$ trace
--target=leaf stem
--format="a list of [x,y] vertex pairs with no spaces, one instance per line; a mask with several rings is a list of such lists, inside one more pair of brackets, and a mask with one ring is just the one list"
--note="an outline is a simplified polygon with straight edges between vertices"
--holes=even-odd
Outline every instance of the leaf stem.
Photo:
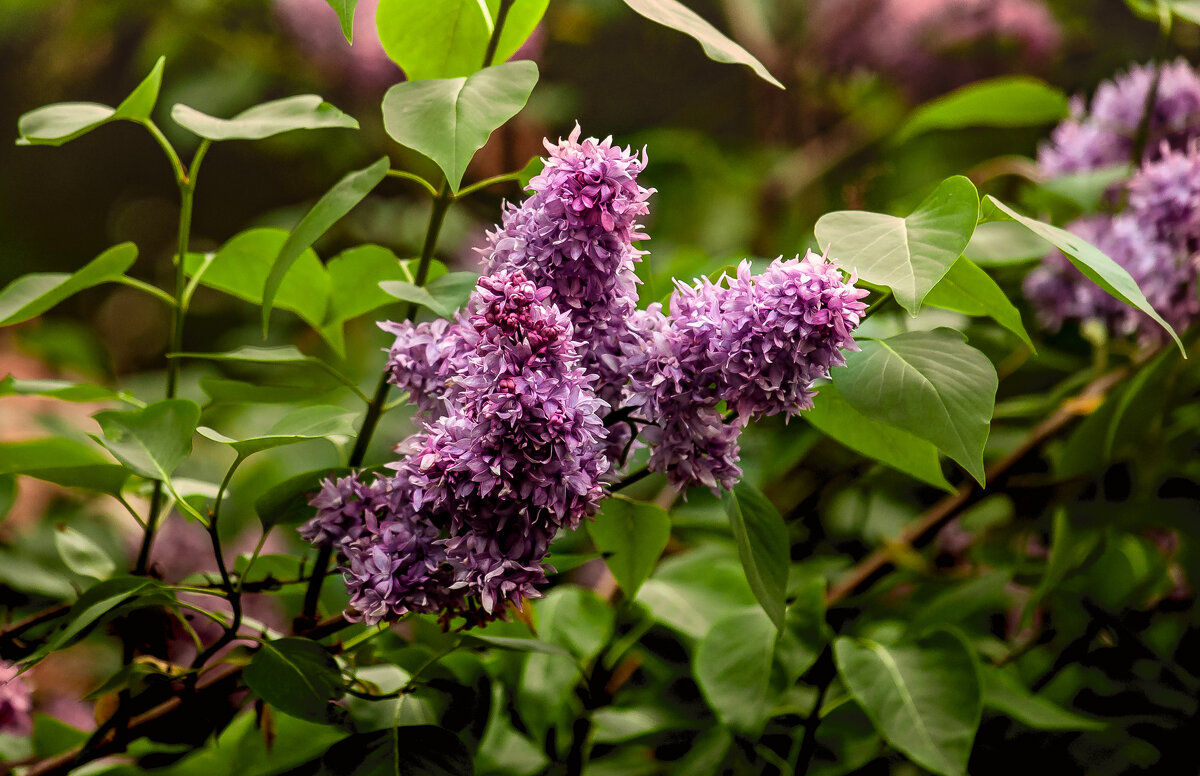
[[221,637],[202,652],[197,655],[192,664],[193,669],[200,667],[219,650],[236,638],[242,619],[242,605],[240,589],[234,587],[224,556],[219,531],[219,520],[221,507],[225,493],[234,474],[244,459],[240,454],[227,471],[219,486],[208,527],[213,552],[224,589],[232,611],[232,618]]
[[519,180],[521,171],[515,171],[498,175],[478,181],[460,190],[455,198],[462,198],[487,187],[500,183]]
[[515,0],[501,0],[493,30],[488,43],[483,62],[483,67],[488,67],[492,65],[494,61],[503,29],[509,12]]
[[416,183],[426,190],[430,195],[436,197],[439,193],[434,186],[421,176],[405,171],[393,169],[389,169],[386,176],[410,181]]

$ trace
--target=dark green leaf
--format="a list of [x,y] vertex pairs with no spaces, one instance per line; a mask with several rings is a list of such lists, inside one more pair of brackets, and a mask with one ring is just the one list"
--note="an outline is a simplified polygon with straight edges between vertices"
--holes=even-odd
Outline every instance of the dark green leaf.
[[84,383],[75,383],[64,380],[41,379],[25,380],[9,375],[0,381],[0,396],[17,395],[29,395],[42,396],[70,402],[95,402],[116,400],[130,402],[136,401],[129,393],[115,391],[102,386]]
[[289,235],[274,260],[262,291],[263,326],[265,335],[268,328],[271,309],[282,282],[296,260],[323,234],[335,223],[347,214],[373,190],[385,177],[390,165],[389,157],[383,157],[368,167],[348,174],[323,195],[305,215]]
[[213,141],[244,139],[262,139],[284,132],[303,129],[341,128],[358,129],[358,122],[316,95],[301,95],[264,103],[246,110],[231,119],[216,118],[182,104],[176,104],[172,110],[172,117],[176,123],[200,137]]
[[763,494],[747,482],[741,482],[730,492],[723,493],[722,498],[749,585],[764,610],[779,630],[783,630],[785,622],[786,594],[790,548],[788,529],[778,511]]
[[950,269],[969,243],[977,222],[979,202],[975,186],[964,176],[954,176],[943,181],[931,195],[911,214],[905,218],[862,211],[842,211],[826,214],[818,220],[815,229],[817,239],[822,248],[828,248],[831,256],[857,273],[863,280],[891,288],[898,302],[914,316],[919,312],[923,299]]
[[1033,344],[1023,324],[1019,310],[1012,303],[1004,292],[988,274],[964,256],[960,256],[943,278],[930,290],[924,302],[933,307],[951,310],[972,316],[985,316],[991,318],[1017,336],[1033,350]]
[[525,104],[537,81],[538,71],[534,62],[516,61],[487,68],[467,77],[405,82],[391,87],[385,95],[382,106],[385,129],[395,141],[427,156],[443,170],[453,193],[457,193],[467,166],[475,154],[487,141],[492,132],[519,112]]
[[1064,709],[1048,699],[1034,694],[1011,671],[992,666],[984,666],[982,671],[984,704],[987,708],[996,710],[1037,730],[1062,731],[1093,731],[1102,730],[1106,727],[1103,723]]
[[324,647],[313,641],[301,638],[286,638],[264,643],[244,671],[245,681],[252,691],[276,708],[292,716],[315,722],[331,721],[333,714],[332,702],[344,695],[344,687],[337,663]]
[[908,628],[909,634],[918,635],[934,626],[955,625],[979,612],[1003,610],[1010,602],[1011,596],[1006,589],[1012,579],[1011,571],[993,571],[957,586],[938,595],[920,607],[910,621]]
[[464,641],[469,644],[474,644],[508,651],[521,652],[532,652],[556,655],[570,656],[570,652],[562,647],[538,639],[491,636],[481,630],[464,634]]
[[752,69],[760,78],[783,90],[783,85],[754,57],[742,47],[724,35],[695,12],[676,0],[625,0],[626,5],[640,15],[652,21],[690,36],[699,42],[709,58],[718,62],[746,65]]
[[888,646],[866,639],[839,638],[834,641],[835,658],[842,681],[885,739],[919,765],[942,776],[964,776],[982,709],[982,695],[975,656],[960,637],[948,631],[938,631],[914,645]]
[[995,369],[985,355],[966,344],[964,335],[954,330],[939,328],[932,331],[906,333],[883,340],[862,340],[860,352],[847,353],[846,369],[834,369],[834,379],[846,401],[862,414],[897,427],[933,443],[943,452],[959,463],[980,483],[984,482],[983,450],[988,436],[998,382]]
[[545,773],[549,760],[545,752],[528,738],[514,729],[507,709],[508,699],[506,688],[500,682],[492,682],[492,702],[488,723],[475,755],[475,765],[482,773],[500,773],[512,776],[534,776]]
[[1184,346],[1175,331],[1151,306],[1134,280],[1125,269],[1099,250],[1081,238],[1065,230],[1021,215],[993,197],[984,197],[984,215],[990,218],[1010,219],[1020,224],[1061,250],[1076,268],[1113,297],[1147,314],[1166,330],[1174,340],[1182,353]]
[[604,501],[601,512],[588,525],[588,530],[598,550],[602,553],[609,568],[625,596],[631,600],[635,599],[642,584],[653,570],[670,538],[671,522],[665,510],[655,504],[636,502],[616,495]]
[[42,107],[21,116],[18,123],[19,145],[40,145],[59,146],[111,121],[120,120],[145,121],[149,119],[157,100],[166,58],[160,57],[148,75],[116,109],[109,106],[96,103],[59,103]]
[[264,450],[332,436],[353,436],[357,430],[354,423],[357,414],[336,406],[315,405],[297,408],[288,412],[261,435],[236,439],[230,438],[204,426],[199,429],[199,433],[212,441],[230,445],[241,459]]
[[774,624],[760,609],[754,608],[729,615],[717,621],[697,646],[693,670],[696,680],[708,703],[722,722],[730,728],[756,739],[771,710],[769,686],[770,671],[778,633]]
[[255,510],[265,530],[269,530],[276,525],[298,525],[314,516],[316,510],[308,504],[310,496],[320,490],[320,483],[324,478],[344,476],[352,471],[347,467],[329,467],[299,474],[289,478],[271,488],[255,501]]
[[[480,70],[499,7],[500,0],[424,0],[380,0],[376,20],[380,41],[389,57],[401,67],[410,81],[468,76]],[[494,57],[494,63],[506,62],[532,33],[546,10],[549,0],[517,0],[511,4]]]
[[128,469],[114,463],[92,447],[67,438],[54,438],[0,443],[0,474],[20,474],[66,486],[85,488],[117,496],[130,475]]
[[86,635],[94,626],[119,614],[123,606],[139,600],[146,604],[169,603],[173,598],[156,583],[144,577],[120,576],[99,583],[85,591],[73,605],[64,619],[65,626],[54,633],[46,643],[22,662],[29,664],[36,663],[48,654],[75,643]]
[[319,358],[303,354],[293,346],[264,347],[244,346],[233,351],[221,353],[206,353],[186,352],[168,354],[174,358],[192,358],[222,361],[302,366],[312,366],[323,370],[356,392],[360,396],[364,396],[355,383],[332,366]]
[[1096,528],[1074,527],[1065,509],[1060,509],[1054,514],[1052,540],[1050,554],[1043,576],[1033,594],[1027,601],[1022,617],[1022,625],[1028,624],[1036,606],[1068,577],[1095,559],[1099,554],[1105,535]]
[[901,127],[896,136],[896,141],[901,142],[929,130],[959,128],[977,126],[1010,127],[1031,126],[1055,123],[1068,115],[1068,101],[1066,95],[1042,81],[1029,76],[1007,76],[970,84],[918,107]]
[[639,591],[638,602],[646,607],[653,618],[694,639],[701,639],[717,619],[756,604],[756,599],[749,586],[739,560],[730,548],[706,547],[665,558]]
[[954,491],[945,478],[940,465],[936,446],[929,442],[894,426],[882,423],[858,411],[843,398],[835,382],[820,387],[812,408],[802,416],[826,436],[847,447],[928,484],[949,492]]
[[448,730],[430,725],[400,727],[353,735],[333,745],[321,759],[322,765],[321,776],[473,776],[473,768],[470,753],[460,739]]
[[58,526],[54,536],[55,545],[61,558],[68,568],[78,574],[101,580],[108,578],[116,570],[116,565],[110,556],[89,537],[67,526]]
[[26,321],[43,313],[67,298],[85,289],[108,282],[115,282],[136,260],[138,253],[136,246],[131,243],[123,243],[107,250],[73,274],[61,273],[35,273],[19,277],[0,291],[0,327]]
[[788,687],[792,685],[814,664],[828,640],[828,629],[826,625],[825,579],[818,576],[806,580],[797,592],[794,600],[788,607],[786,617],[786,627],[781,633],[777,644],[775,657],[784,669]]
[[142,409],[100,412],[93,416],[100,426],[104,436],[98,439],[115,457],[139,475],[150,479],[166,481],[191,450],[192,440],[200,415],[200,407],[187,399],[168,399],[151,404]]
[[336,384],[329,382],[322,384],[314,383],[303,385],[269,385],[222,378],[205,377],[199,379],[199,386],[214,404],[290,404],[326,398],[329,393],[336,389]]
[[348,44],[353,42],[353,30],[355,10],[358,0],[325,0],[337,14],[342,31]]

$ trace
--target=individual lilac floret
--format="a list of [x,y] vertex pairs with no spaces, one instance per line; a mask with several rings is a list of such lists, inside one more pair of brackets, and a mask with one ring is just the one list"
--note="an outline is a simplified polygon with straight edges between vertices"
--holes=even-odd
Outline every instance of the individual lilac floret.
[[19,667],[0,661],[0,733],[21,737],[29,736],[33,733],[32,706],[32,694],[27,684],[18,675]]
[[[1098,87],[1089,109],[1082,98],[1072,100],[1072,116],[1055,129],[1050,140],[1039,149],[1038,160],[1042,171],[1051,178],[1131,161],[1157,67],[1151,63],[1137,66]],[[1163,140],[1172,148],[1182,148],[1200,135],[1200,77],[1184,59],[1162,64],[1152,111],[1149,118],[1145,157],[1152,160],[1160,154]]]
[[470,328],[458,320],[437,319],[415,325],[407,321],[401,323],[383,322],[379,324],[383,330],[395,335],[395,341],[389,350],[388,370],[390,383],[408,392],[422,415],[436,417],[446,412],[447,403],[455,387],[453,378],[462,371],[465,358],[471,347]]
[[742,261],[722,300],[719,332],[715,344],[723,400],[745,420],[782,413],[791,416],[812,406],[814,380],[828,377],[830,367],[844,365],[843,350],[858,350],[852,335],[866,309],[862,300],[869,292],[854,286],[855,277],[844,280],[837,265],[810,251],[803,259],[775,260],[761,275],[751,276],[750,262]]

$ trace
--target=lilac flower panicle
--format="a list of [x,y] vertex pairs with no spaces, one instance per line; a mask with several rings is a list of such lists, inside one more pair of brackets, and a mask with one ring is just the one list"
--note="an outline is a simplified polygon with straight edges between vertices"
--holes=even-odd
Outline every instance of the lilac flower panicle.
[[1159,158],[1142,166],[1128,182],[1128,211],[1157,239],[1169,243],[1183,253],[1194,253],[1200,245],[1200,140],[1192,142],[1186,150],[1172,150],[1164,144]]
[[19,669],[16,665],[0,662],[0,733],[22,737],[30,736],[33,731],[32,708],[32,694],[28,686],[18,675]]

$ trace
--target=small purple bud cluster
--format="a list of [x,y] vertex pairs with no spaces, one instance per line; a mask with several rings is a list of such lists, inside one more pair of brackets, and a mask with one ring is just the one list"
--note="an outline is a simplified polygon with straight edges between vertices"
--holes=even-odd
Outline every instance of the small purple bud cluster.
[[[1200,297],[1197,293],[1197,268],[1200,263],[1200,76],[1183,60],[1161,65],[1156,97],[1148,123],[1150,141],[1133,177],[1114,186],[1113,204],[1124,187],[1126,206],[1119,213],[1083,217],[1067,227],[1097,247],[1129,272],[1153,307],[1175,328],[1185,327],[1200,314]],[[1056,175],[1083,171],[1130,161],[1154,79],[1154,65],[1140,66],[1098,88],[1090,114],[1085,117],[1077,100],[1076,116],[1060,125],[1038,155],[1045,174]],[[1025,290],[1043,325],[1054,331],[1069,320],[1100,320],[1114,337],[1134,335],[1147,343],[1160,340],[1164,332],[1146,315],[1118,301],[1084,278],[1057,250],[1026,278]]]
[[27,684],[17,675],[19,670],[17,666],[0,661],[0,733],[21,737],[30,736],[33,731],[32,708],[32,694]]
[[737,436],[751,418],[783,413],[789,416],[812,405],[812,383],[844,360],[840,351],[855,348],[851,334],[864,313],[863,292],[819,255],[776,262],[756,277],[744,261],[734,278],[678,285],[667,316],[657,304],[639,311],[634,264],[644,255],[633,243],[646,238],[638,223],[651,192],[636,183],[647,160],[605,141],[580,140],[578,127],[567,140],[551,146],[543,173],[530,181],[531,197],[504,212],[502,226],[490,235],[483,276],[466,308],[449,321],[380,324],[397,338],[389,351],[389,380],[409,392],[420,413],[423,429],[396,448],[403,457],[370,483],[354,476],[327,481],[311,501],[318,514],[300,530],[308,541],[338,549],[351,598],[348,617],[371,623],[395,620],[408,612],[441,612],[445,621],[461,614],[470,624],[501,614],[505,605],[535,597],[546,576],[549,545],[560,530],[576,528],[596,507],[638,438],[651,445],[649,466],[678,487],[731,488],[740,476]]

